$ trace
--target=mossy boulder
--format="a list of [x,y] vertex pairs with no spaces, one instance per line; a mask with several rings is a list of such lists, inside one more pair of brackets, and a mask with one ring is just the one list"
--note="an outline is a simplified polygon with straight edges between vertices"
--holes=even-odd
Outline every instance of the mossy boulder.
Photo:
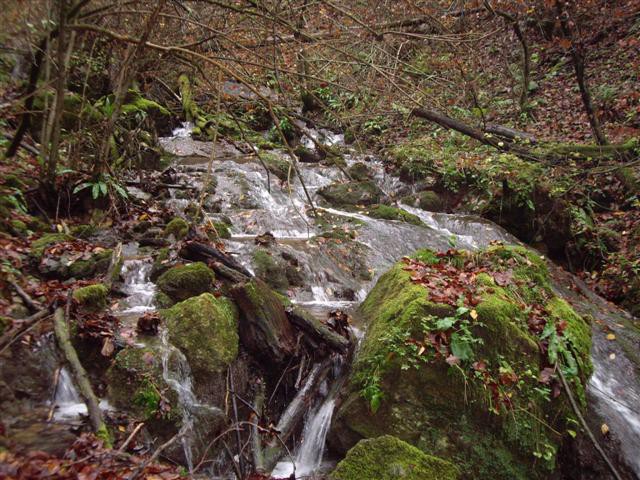
[[158,277],[156,283],[160,292],[173,302],[180,302],[203,293],[213,291],[215,278],[214,272],[202,262],[196,262],[187,265],[177,266],[170,269]]
[[165,236],[173,235],[176,240],[181,240],[187,236],[189,229],[189,223],[180,217],[175,217],[167,224],[164,230]]
[[273,152],[260,152],[260,156],[266,167],[269,172],[276,176],[276,177],[282,181],[286,181],[288,178],[292,180],[295,176],[296,172],[291,162],[291,159],[285,156],[285,154]]
[[368,181],[358,182],[336,183],[323,187],[317,193],[329,203],[335,206],[370,205],[379,203],[383,195],[382,191],[375,183]]
[[386,205],[375,205],[368,208],[366,212],[367,215],[373,218],[391,220],[395,220],[421,226],[425,225],[419,217],[404,210],[403,209]]
[[228,223],[219,221],[221,222],[212,222],[213,226],[213,230],[212,228],[210,237],[212,240],[221,239],[230,239],[232,235],[230,229],[231,225]]
[[417,207],[430,212],[441,212],[445,210],[446,204],[439,194],[432,190],[427,190],[405,197],[402,199],[402,203],[415,207]]
[[357,162],[349,167],[347,171],[350,177],[355,181],[367,181],[372,177],[372,173],[367,165],[362,162]]
[[181,350],[186,357],[194,373],[209,374],[222,372],[237,357],[239,340],[238,333],[238,311],[234,304],[228,299],[223,297],[217,298],[208,292],[201,295],[188,299],[175,305],[169,309],[161,311],[161,315],[167,326],[171,343]]
[[45,249],[53,245],[74,240],[74,237],[70,235],[62,233],[50,233],[42,236],[31,243],[31,254],[38,259],[42,257]]
[[[554,469],[558,450],[576,428],[574,414],[565,395],[554,397],[553,392],[560,385],[552,366],[558,363],[581,405],[585,405],[584,389],[590,372],[590,326],[567,303],[553,293],[545,263],[536,255],[521,247],[494,246],[481,252],[452,252],[441,254],[427,250],[418,252],[419,263],[400,262],[382,276],[361,306],[358,313],[368,327],[333,423],[330,441],[335,450],[345,452],[360,440],[389,434],[455,464],[466,478],[491,479],[546,479]],[[447,287],[461,290],[447,298]],[[467,303],[460,308],[457,294]],[[425,278],[424,283],[411,279]]]
[[108,288],[102,284],[95,284],[73,290],[73,298],[83,310],[94,312],[98,312],[104,310],[107,306],[107,302]]
[[[115,406],[131,412],[142,421],[155,416],[160,411],[160,404],[162,399],[168,399],[174,407],[177,403],[177,397],[163,378],[162,355],[160,348],[148,347],[140,348],[131,346],[123,349],[116,356],[106,375],[108,388],[108,399]],[[163,414],[178,416],[177,412],[166,412]]]
[[426,454],[417,448],[395,437],[389,435],[385,435],[377,438],[362,440],[355,445],[347,454],[345,459],[340,462],[330,476],[330,480],[359,480],[363,479],[392,480],[400,479],[411,480],[454,480],[458,478],[458,471],[452,463]]
[[275,256],[270,252],[264,249],[256,249],[253,255],[253,264],[256,276],[266,282],[268,285],[276,290],[283,292],[289,288],[289,282],[287,278],[286,264],[282,259]]

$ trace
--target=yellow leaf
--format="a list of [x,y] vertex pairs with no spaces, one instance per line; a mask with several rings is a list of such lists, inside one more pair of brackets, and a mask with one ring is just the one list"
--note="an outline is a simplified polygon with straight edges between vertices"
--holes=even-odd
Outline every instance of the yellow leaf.
[[477,320],[478,316],[477,310],[473,309],[470,311],[470,315],[473,320]]
[[149,215],[146,213],[144,213],[140,215],[138,219],[139,221],[143,221],[149,219]]
[[616,339],[616,338],[615,334],[611,333],[610,333],[606,336],[607,340],[611,340],[611,341]]
[[119,431],[124,432],[126,431],[126,428],[124,426],[120,425],[118,428]]
[[425,350],[426,349],[424,345],[420,347],[418,354],[418,356],[422,354]]
[[607,435],[609,432],[609,428],[607,424],[605,423],[604,422],[601,426],[601,431],[603,435]]

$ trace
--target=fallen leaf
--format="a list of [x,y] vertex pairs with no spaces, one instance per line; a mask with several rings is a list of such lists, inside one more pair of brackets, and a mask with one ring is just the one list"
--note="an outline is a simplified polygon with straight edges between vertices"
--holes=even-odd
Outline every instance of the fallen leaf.
[[604,422],[601,426],[601,431],[603,435],[607,435],[609,432],[610,431],[608,425],[605,423]]
[[470,311],[470,315],[473,320],[477,320],[478,316],[478,314],[476,310],[474,309]]
[[608,340],[612,341],[616,339],[616,338],[615,334],[611,333],[606,336],[607,340]]

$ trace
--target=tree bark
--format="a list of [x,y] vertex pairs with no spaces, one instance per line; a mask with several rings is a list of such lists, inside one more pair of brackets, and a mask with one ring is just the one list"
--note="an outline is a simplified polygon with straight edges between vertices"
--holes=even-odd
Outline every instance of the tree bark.
[[238,272],[248,278],[254,277],[253,275],[237,261],[229,255],[211,246],[195,241],[191,241],[185,243],[179,253],[181,257],[191,260],[209,262],[207,261],[214,260],[221,263],[225,266]]
[[287,308],[286,312],[289,319],[293,324],[314,340],[329,347],[330,349],[342,354],[346,353],[349,348],[349,340],[331,330],[325,325],[317,319],[310,313],[298,306],[293,305]]

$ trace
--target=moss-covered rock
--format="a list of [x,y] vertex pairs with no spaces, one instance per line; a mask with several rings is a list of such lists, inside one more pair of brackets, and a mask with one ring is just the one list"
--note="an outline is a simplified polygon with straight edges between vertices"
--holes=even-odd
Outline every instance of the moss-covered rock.
[[205,378],[209,374],[222,372],[237,357],[239,340],[238,333],[238,311],[234,304],[228,299],[223,297],[217,298],[209,293],[203,293],[202,295],[188,299],[175,305],[169,309],[161,311],[161,315],[167,326],[171,343],[183,352],[195,374]]
[[294,178],[296,174],[295,170],[289,158],[280,153],[272,152],[261,152],[260,155],[268,170],[279,179],[283,181]]
[[362,162],[357,162],[348,168],[347,172],[351,178],[355,181],[366,181],[368,180],[373,176],[367,165]]
[[368,208],[366,212],[367,215],[373,218],[392,220],[395,220],[413,224],[413,225],[424,226],[424,224],[419,217],[404,210],[403,209],[386,205],[375,205]]
[[42,257],[46,248],[56,244],[75,240],[73,239],[75,238],[70,235],[62,233],[50,233],[44,235],[31,243],[31,253],[34,257],[38,258]]
[[318,191],[319,195],[332,205],[339,206],[368,205],[379,203],[383,195],[382,191],[375,183],[368,181],[358,182],[335,183],[322,188]]
[[276,290],[283,292],[289,288],[289,282],[287,276],[287,264],[280,258],[275,257],[272,253],[264,249],[256,249],[253,255],[253,264],[256,276],[264,281],[270,286]]
[[454,465],[444,460],[426,454],[417,448],[395,437],[387,435],[372,439],[362,440],[347,452],[346,458],[340,462],[330,476],[330,480],[360,480],[365,479],[388,480],[404,479],[409,480],[454,480],[458,478],[458,472]]
[[427,190],[402,198],[402,203],[415,207],[417,207],[430,212],[441,212],[445,210],[445,202],[438,193],[431,190]]
[[[160,411],[160,403],[163,398],[170,399],[174,407],[177,402],[177,398],[163,378],[162,361],[162,353],[159,349],[151,347],[138,348],[134,347],[126,347],[117,354],[112,365],[107,372],[108,398],[113,405],[131,412],[141,420],[145,420],[154,416]],[[166,415],[173,412],[165,412]],[[174,411],[173,415],[178,416]]]
[[214,272],[201,262],[197,262],[191,264],[174,267],[162,274],[156,281],[159,290],[174,302],[180,302],[203,293],[213,291],[215,278]]
[[212,236],[211,234],[212,239],[230,239],[231,237],[230,227],[232,226],[227,223],[223,222],[212,222],[213,227],[212,232]]
[[179,217],[174,217],[166,226],[164,232],[165,236],[173,235],[176,240],[181,240],[187,236],[189,229],[189,224],[183,218]]
[[73,299],[79,304],[81,308],[87,311],[98,312],[104,310],[107,305],[107,300],[108,290],[106,286],[102,284],[95,284],[73,290]]
[[73,278],[80,279],[91,278],[101,273],[107,272],[111,259],[112,253],[113,253],[111,249],[105,249],[96,252],[88,259],[75,260],[69,267],[67,272],[62,274],[66,278]]
[[[360,308],[359,315],[369,325],[335,418],[330,440],[336,450],[346,451],[361,439],[391,434],[425,451],[453,462],[467,478],[490,479],[527,479],[548,478],[555,465],[556,455],[569,430],[575,429],[574,415],[566,396],[552,397],[552,385],[558,381],[548,367],[557,362],[584,407],[584,387],[591,370],[589,353],[591,328],[569,305],[553,293],[545,263],[540,258],[521,247],[494,246],[480,253],[458,252],[443,256],[427,250],[419,252],[422,270],[433,273],[438,280],[426,280],[433,292],[422,284],[414,282],[404,263],[399,263],[383,275]],[[456,284],[463,298],[475,298],[460,310],[454,294],[448,301],[445,292]],[[457,283],[460,279],[470,279],[464,288]]]

